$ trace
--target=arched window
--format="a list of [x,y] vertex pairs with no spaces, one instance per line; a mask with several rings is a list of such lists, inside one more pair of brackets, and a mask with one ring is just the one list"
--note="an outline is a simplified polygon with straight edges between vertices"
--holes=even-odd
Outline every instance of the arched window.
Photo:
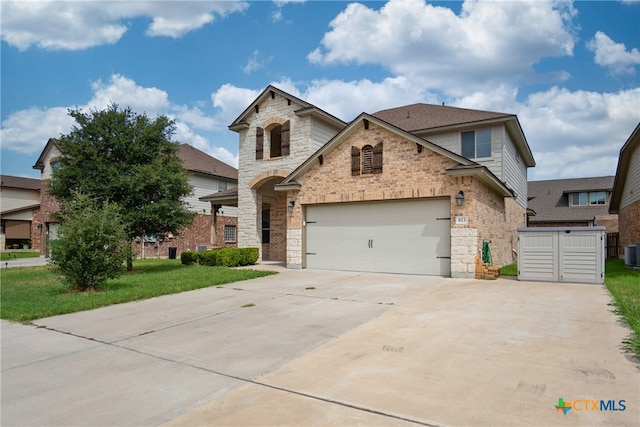
[[373,147],[370,145],[365,145],[362,149],[362,174],[368,174],[373,173]]

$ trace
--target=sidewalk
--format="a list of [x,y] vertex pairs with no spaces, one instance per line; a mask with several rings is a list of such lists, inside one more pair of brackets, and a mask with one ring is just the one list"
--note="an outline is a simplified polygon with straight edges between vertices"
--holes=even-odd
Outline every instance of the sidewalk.
[[2,261],[0,265],[1,268],[22,267],[42,266],[47,265],[48,259],[42,256],[35,258],[21,258],[13,259],[6,261]]

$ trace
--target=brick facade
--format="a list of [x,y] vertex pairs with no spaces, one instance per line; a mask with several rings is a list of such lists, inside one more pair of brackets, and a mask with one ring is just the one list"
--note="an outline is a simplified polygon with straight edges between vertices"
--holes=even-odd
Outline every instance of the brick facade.
[[131,245],[137,258],[166,258],[169,254],[169,247],[173,247],[177,248],[177,258],[184,251],[195,251],[198,246],[207,246],[208,248],[223,247],[236,247],[236,241],[230,242],[224,242],[224,231],[225,225],[237,226],[237,218],[225,216],[216,216],[216,223],[215,242],[212,238],[212,215],[197,215],[192,223],[189,227],[182,229],[180,233],[169,239],[159,242],[144,242],[144,257],[143,255],[142,242],[138,239]]
[[640,221],[637,219],[640,218],[640,199],[620,209],[618,213],[618,221],[620,232],[620,246],[624,252],[625,247],[633,244],[640,243]]
[[45,255],[47,251],[46,243],[47,241],[47,224],[58,222],[53,218],[53,214],[59,211],[59,204],[54,197],[47,192],[50,185],[50,180],[46,179],[41,180],[40,199],[40,208],[34,211],[31,234],[32,236],[32,249],[39,249],[41,255]]
[[[452,264],[452,277],[474,277],[476,258],[484,240],[490,241],[494,263],[500,265],[513,262],[512,253],[516,240],[516,229],[525,225],[525,209],[511,199],[506,200],[475,177],[451,176],[446,173],[446,169],[455,163],[452,159],[425,148],[419,152],[415,143],[370,122],[368,131],[361,127],[357,128],[342,142],[324,155],[322,165],[318,162],[312,166],[296,180],[303,184],[300,190],[287,192],[287,198],[296,201],[295,210],[288,221],[287,265],[302,266],[302,218],[303,206],[324,203],[390,200],[395,199],[449,197],[451,206]],[[383,141],[383,173],[351,176],[351,146],[361,148],[366,145],[374,145]],[[455,195],[462,190],[465,195],[465,203],[461,208],[455,204]],[[466,216],[470,219],[467,225],[456,225],[455,216]]]

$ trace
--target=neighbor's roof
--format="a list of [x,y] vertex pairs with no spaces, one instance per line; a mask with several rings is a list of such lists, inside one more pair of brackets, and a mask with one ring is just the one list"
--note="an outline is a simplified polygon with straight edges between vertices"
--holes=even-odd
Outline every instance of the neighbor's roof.
[[607,196],[607,204],[599,206],[587,206],[573,207],[569,206],[569,194],[574,192],[611,191],[613,187],[614,177],[610,176],[598,177],[552,180],[536,181],[528,181],[528,209],[535,211],[536,215],[530,218],[530,222],[562,222],[585,221],[593,220],[596,215],[608,215],[608,208],[609,196]]
[[238,195],[238,187],[234,187],[229,189],[210,194],[199,198],[200,201],[208,201],[217,204],[237,205]]
[[39,191],[41,186],[40,179],[18,177],[14,176],[6,175],[0,175],[1,187],[3,187],[30,190]]
[[183,161],[184,167],[190,171],[229,179],[238,181],[238,170],[235,168],[187,144],[180,144],[178,154]]
[[611,213],[618,213],[622,199],[625,185],[631,162],[631,158],[635,150],[640,148],[640,122],[638,124],[630,136],[621,149],[612,193],[610,208]]

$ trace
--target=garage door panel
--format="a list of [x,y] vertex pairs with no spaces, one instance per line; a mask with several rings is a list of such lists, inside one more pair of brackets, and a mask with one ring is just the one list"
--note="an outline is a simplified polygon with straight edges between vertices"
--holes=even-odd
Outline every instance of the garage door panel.
[[449,199],[424,199],[407,201],[321,205],[308,206],[306,210],[306,263],[309,268],[438,275],[450,275],[450,240]]

